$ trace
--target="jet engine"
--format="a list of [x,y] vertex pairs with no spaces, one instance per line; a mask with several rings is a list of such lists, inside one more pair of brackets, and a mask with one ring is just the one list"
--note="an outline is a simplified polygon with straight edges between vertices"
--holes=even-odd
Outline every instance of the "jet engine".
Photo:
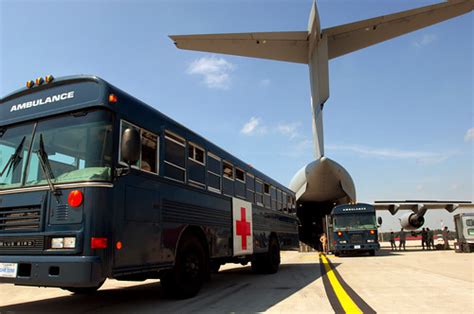
[[425,220],[423,215],[421,215],[414,213],[407,213],[400,218],[400,222],[401,226],[405,230],[415,230],[423,226]]
[[350,175],[341,165],[326,157],[323,157],[310,163],[305,166],[298,171],[290,182],[290,188],[296,193],[297,205],[297,214],[301,223],[300,230],[300,240],[309,245],[313,246],[319,242],[319,235],[324,232],[323,228],[324,224],[323,219],[325,215],[329,214],[334,206],[351,202],[356,200],[355,185]]

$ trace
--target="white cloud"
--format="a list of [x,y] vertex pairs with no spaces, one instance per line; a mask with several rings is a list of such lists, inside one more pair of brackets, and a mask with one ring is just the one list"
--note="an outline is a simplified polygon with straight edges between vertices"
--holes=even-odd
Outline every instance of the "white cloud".
[[454,154],[438,153],[433,152],[413,151],[407,151],[395,149],[387,148],[372,148],[363,146],[355,145],[328,145],[325,147],[329,150],[333,150],[350,151],[356,153],[360,156],[370,156],[382,158],[401,159],[413,159],[417,162],[423,164],[435,164],[443,162]]
[[230,87],[231,81],[230,73],[235,69],[234,65],[223,58],[212,57],[203,57],[192,62],[188,68],[187,73],[190,74],[195,74],[203,76],[205,85],[210,88],[221,89],[227,89]]
[[299,129],[300,124],[299,122],[296,122],[292,123],[283,123],[278,125],[277,127],[277,131],[282,134],[289,137],[291,139],[293,139],[299,136],[298,127]]
[[240,131],[242,134],[251,136],[249,135],[261,134],[266,133],[266,127],[260,124],[261,120],[259,118],[255,117],[251,117],[249,121],[246,123],[244,125]]
[[430,44],[437,40],[437,36],[434,34],[424,34],[423,37],[418,40],[414,42],[414,46],[418,48],[429,45]]
[[266,87],[270,86],[271,83],[270,79],[262,79],[261,81],[260,79],[259,85],[263,87]]
[[469,142],[474,140],[474,128],[469,128],[471,129],[468,129],[464,137],[464,141],[466,142]]

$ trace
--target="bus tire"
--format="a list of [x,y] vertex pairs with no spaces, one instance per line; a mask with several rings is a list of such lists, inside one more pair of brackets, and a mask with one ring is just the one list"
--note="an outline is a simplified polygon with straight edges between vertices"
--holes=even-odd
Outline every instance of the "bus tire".
[[104,278],[97,286],[89,287],[68,287],[62,288],[75,294],[82,295],[91,295],[97,292],[98,289],[102,286],[105,281],[105,279]]
[[340,256],[340,252],[339,251],[335,251],[334,254],[337,258],[338,257]]
[[375,250],[370,250],[369,253],[370,256],[375,256]]
[[280,249],[278,241],[275,237],[271,237],[269,243],[269,247],[267,253],[255,255],[254,259],[252,261],[252,269],[254,272],[266,274],[273,274],[278,272],[281,260],[280,255]]
[[182,299],[194,297],[200,290],[207,275],[206,262],[206,256],[205,251],[200,241],[195,236],[186,236],[180,244],[177,251],[175,264],[172,270],[161,278],[161,284],[166,294],[170,296]]

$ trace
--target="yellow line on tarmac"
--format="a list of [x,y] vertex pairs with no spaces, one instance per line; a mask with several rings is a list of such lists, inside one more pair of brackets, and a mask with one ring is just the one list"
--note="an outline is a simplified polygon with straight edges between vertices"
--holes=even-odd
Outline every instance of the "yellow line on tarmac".
[[341,305],[346,313],[364,313],[360,309],[351,298],[344,289],[335,275],[325,255],[321,253],[321,259],[325,268],[327,276],[336,295]]

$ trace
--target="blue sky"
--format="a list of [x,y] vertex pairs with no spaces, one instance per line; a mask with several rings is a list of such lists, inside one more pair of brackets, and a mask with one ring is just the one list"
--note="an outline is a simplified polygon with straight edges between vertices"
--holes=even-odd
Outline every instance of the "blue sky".
[[[209,54],[176,49],[167,36],[173,34],[306,30],[312,1],[23,1],[0,0],[0,96],[23,86],[27,80],[46,75],[94,74],[100,76],[180,122],[284,184],[288,184],[294,172],[312,160],[311,117],[308,71],[305,65]],[[357,187],[358,200],[370,202],[377,199],[474,199],[473,180],[474,125],[473,120],[473,13],[448,21],[330,61],[330,98],[325,106],[324,119],[326,155],[343,165],[352,175]],[[380,0],[340,1],[317,1],[322,27],[328,27],[430,4],[437,1]],[[428,214],[428,223],[437,228],[440,219],[451,221],[446,214]],[[386,227],[392,228],[396,219],[388,217]]]

